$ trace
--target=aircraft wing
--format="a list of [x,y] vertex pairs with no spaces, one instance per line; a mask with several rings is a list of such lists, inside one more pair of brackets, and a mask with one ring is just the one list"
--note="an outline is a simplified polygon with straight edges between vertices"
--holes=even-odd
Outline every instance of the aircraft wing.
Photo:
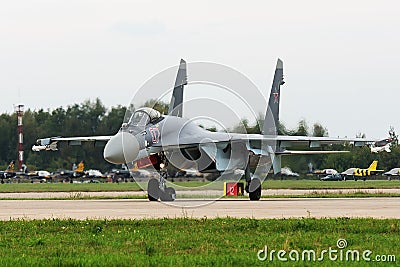
[[261,143],[265,142],[268,144],[273,143],[278,148],[277,151],[282,154],[310,154],[335,153],[331,151],[317,151],[313,150],[307,151],[290,151],[285,149],[289,147],[306,146],[313,148],[317,148],[323,145],[341,144],[350,143],[355,145],[353,146],[364,146],[373,144],[376,140],[361,138],[346,138],[324,137],[292,136],[286,136],[280,135],[274,136],[268,135],[254,134],[216,133],[193,133],[192,135],[179,138],[166,138],[159,144],[155,145],[155,147],[161,147],[166,150],[169,148],[181,148],[195,146],[200,144],[215,143],[213,144],[241,141],[248,143],[250,148],[261,149]]
[[299,146],[308,146],[311,148],[315,147],[319,147],[322,145],[343,144],[347,143],[351,143],[357,146],[363,146],[371,144],[377,141],[375,140],[363,138],[346,138],[324,137],[319,137],[297,136],[289,136],[279,135],[273,136],[254,134],[249,134],[245,135],[242,134],[238,135],[234,135],[232,139],[252,140],[267,141],[265,142],[273,141],[277,142],[277,146],[284,148],[286,147]]
[[283,155],[305,155],[326,154],[347,153],[350,151],[315,150],[288,150],[288,148],[295,147],[299,147],[320,148],[324,145],[343,144],[350,143],[357,147],[370,145],[375,141],[362,138],[345,138],[323,137],[294,136],[285,136],[281,135],[273,136],[252,134],[248,135],[243,135],[235,136],[234,139],[248,140],[248,148],[256,154],[264,155],[266,151],[262,151],[262,142],[274,148],[274,154],[278,156]]
[[58,150],[57,145],[58,142],[68,142],[69,145],[81,145],[83,141],[84,142],[106,142],[112,138],[112,136],[89,136],[85,137],[52,137],[48,138],[38,139],[35,145],[31,147],[33,151],[53,150],[52,151]]

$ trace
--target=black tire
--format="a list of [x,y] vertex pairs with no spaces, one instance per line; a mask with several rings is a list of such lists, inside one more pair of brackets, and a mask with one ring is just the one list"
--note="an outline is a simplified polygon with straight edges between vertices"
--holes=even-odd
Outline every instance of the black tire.
[[176,198],[176,193],[175,189],[171,187],[166,187],[163,193],[162,191],[160,195],[160,200],[163,201],[174,201]]
[[160,196],[160,193],[159,184],[158,180],[153,178],[149,180],[148,185],[147,192],[148,190],[148,199],[151,201],[157,201]]
[[261,196],[261,181],[257,178],[255,178],[251,180],[249,188],[249,197],[251,201],[256,201],[260,200]]

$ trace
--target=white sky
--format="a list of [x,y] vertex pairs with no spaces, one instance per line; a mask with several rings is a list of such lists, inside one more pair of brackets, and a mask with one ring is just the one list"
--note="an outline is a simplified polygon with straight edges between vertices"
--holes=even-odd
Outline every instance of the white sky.
[[190,62],[200,61],[215,62],[229,66],[246,75],[268,95],[271,85],[274,67],[279,56],[284,62],[285,83],[281,93],[281,120],[290,128],[295,127],[298,121],[304,118],[310,123],[319,122],[327,127],[331,136],[346,136],[353,137],[359,132],[367,133],[367,137],[386,137],[390,124],[400,131],[398,104],[400,100],[400,52],[400,21],[398,1],[225,1],[124,1],[84,0],[46,1],[16,0],[0,2],[0,112],[13,112],[13,104],[23,102],[30,109],[50,109],[82,102],[86,99],[99,97],[106,106],[127,105],[135,92],[144,82],[155,74],[179,62],[181,57]]

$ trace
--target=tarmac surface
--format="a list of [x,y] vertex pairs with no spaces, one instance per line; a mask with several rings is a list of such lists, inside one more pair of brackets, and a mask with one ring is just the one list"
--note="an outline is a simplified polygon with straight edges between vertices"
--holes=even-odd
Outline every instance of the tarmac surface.
[[[0,199],[33,199],[70,198],[72,199],[82,197],[109,197],[113,198],[118,197],[145,197],[148,192],[142,191],[110,191],[106,192],[37,192],[15,193],[0,193]],[[400,189],[294,189],[266,189],[261,191],[263,196],[292,196],[324,194],[344,194],[355,193],[378,194],[400,194]],[[218,198],[222,196],[223,192],[220,190],[186,190],[184,191],[177,191],[178,197],[188,198],[194,198],[192,196],[212,198]]]
[[21,219],[50,219],[54,218],[67,219],[141,219],[186,217],[191,218],[209,218],[224,217],[247,218],[290,218],[313,217],[317,218],[330,217],[352,217],[395,218],[400,219],[400,198],[377,198],[309,198],[305,199],[297,198],[270,198],[257,201],[250,201],[246,199],[222,199],[210,202],[210,199],[187,199],[177,200],[171,203],[151,202],[145,199],[119,199],[97,200],[0,200],[0,220]]

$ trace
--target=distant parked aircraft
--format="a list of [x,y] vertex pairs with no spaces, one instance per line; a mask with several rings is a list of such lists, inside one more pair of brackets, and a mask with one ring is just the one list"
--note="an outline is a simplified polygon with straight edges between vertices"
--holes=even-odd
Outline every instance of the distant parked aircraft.
[[0,171],[0,177],[2,181],[3,184],[3,179],[10,178],[12,178],[16,176],[16,173],[14,171],[15,165],[15,161],[13,161],[15,160],[11,161],[9,165],[5,171]]
[[385,170],[377,170],[377,167],[378,161],[376,160],[371,163],[371,164],[367,169],[355,168],[351,168],[341,173],[342,177],[343,175],[348,176],[354,176],[355,180],[357,180],[357,177],[364,177],[363,180],[367,179],[365,177],[369,176],[374,175],[380,172],[382,172]]
[[393,176],[394,177],[400,177],[400,168],[394,168],[389,171],[384,173],[383,175],[388,176],[388,180],[391,180]]
[[375,142],[375,144],[374,145],[370,147],[372,153],[377,153],[385,151],[389,153],[391,152],[390,146],[391,147],[392,138],[388,138],[380,141]]

